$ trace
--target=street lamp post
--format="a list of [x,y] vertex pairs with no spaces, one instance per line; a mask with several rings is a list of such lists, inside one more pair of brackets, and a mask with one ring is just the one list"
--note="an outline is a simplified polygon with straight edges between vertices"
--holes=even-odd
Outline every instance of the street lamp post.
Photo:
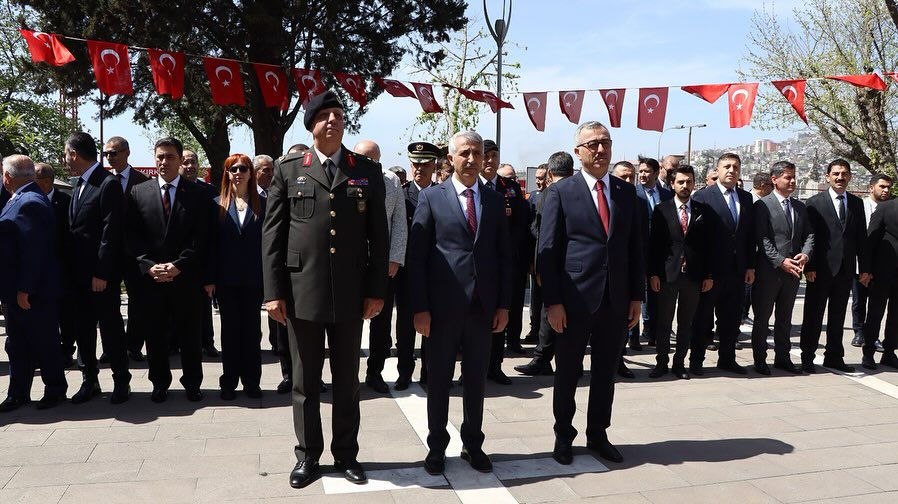
[[[508,9],[506,15],[506,1],[503,0],[502,15],[500,18],[495,20],[495,26],[491,23],[487,7],[486,0],[483,0],[483,7],[487,26],[492,36],[497,44],[497,89],[496,94],[500,103],[502,99],[502,64],[504,42],[507,35],[510,24],[512,9],[512,0],[507,0],[507,5]],[[496,114],[496,136],[495,141],[501,152],[501,116],[502,108],[498,107]]]
[[691,165],[691,156],[692,134],[692,128],[702,128],[706,127],[706,124],[699,124],[697,125],[693,125],[687,126],[688,130],[688,141],[687,146],[686,159],[687,165]]
[[684,129],[687,127],[684,125],[676,125],[678,126],[669,127],[663,130],[659,136],[658,143],[656,158],[660,160],[660,151],[661,141],[663,137],[663,134],[667,131],[677,129]]

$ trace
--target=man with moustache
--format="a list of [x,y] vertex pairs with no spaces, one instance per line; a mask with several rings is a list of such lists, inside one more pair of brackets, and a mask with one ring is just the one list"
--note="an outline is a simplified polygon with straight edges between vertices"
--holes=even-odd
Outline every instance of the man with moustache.
[[612,170],[613,175],[631,184],[635,184],[636,178],[636,170],[633,164],[628,161],[620,161],[615,163]]
[[[535,263],[535,240],[538,236],[533,236],[530,249],[534,254],[530,261],[531,263],[529,275],[530,291],[530,303],[529,308],[530,330],[523,340],[524,343],[538,343],[541,321],[542,301],[541,288],[536,280]],[[534,176],[536,188],[527,195],[527,203],[530,211],[531,235],[534,235],[533,226],[537,216],[540,197],[543,190],[547,187],[548,179],[548,165],[544,163],[537,167]],[[538,234],[538,225],[535,232]]]
[[[863,346],[864,339],[863,332],[863,326],[865,322],[868,297],[867,288],[859,282],[859,276],[856,275],[852,282],[851,301],[852,325],[855,335],[851,342],[852,346],[859,347]],[[893,181],[891,177],[882,173],[872,175],[868,187],[869,195],[863,199],[866,222],[866,226],[869,227],[872,215],[876,211],[878,204],[890,200]],[[878,352],[884,351],[878,335],[874,344]]]

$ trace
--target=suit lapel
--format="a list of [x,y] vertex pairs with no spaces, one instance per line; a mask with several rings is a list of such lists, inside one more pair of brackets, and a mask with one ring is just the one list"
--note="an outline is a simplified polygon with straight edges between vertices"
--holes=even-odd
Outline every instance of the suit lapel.
[[[246,212],[244,216],[244,220],[242,224],[239,224],[241,233],[242,235],[249,223],[252,219],[254,215],[251,204],[250,205],[248,201]],[[239,223],[239,217],[237,222]]]
[[[598,230],[600,236],[606,240],[608,237],[603,228],[597,209],[597,205],[593,200],[591,189],[582,174],[579,172],[574,176],[579,179],[574,182],[575,192],[575,197],[581,200],[576,207],[587,209],[587,218],[591,223],[594,228]],[[610,230],[610,222],[609,227]]]
[[[612,203],[609,207],[610,218],[608,238],[610,238],[614,233],[620,222],[622,211],[621,211],[624,204],[622,196],[622,181],[609,176],[610,194],[610,198]],[[649,213],[649,218],[652,216]]]
[[349,179],[348,173],[350,172],[351,168],[348,163],[348,158],[350,154],[344,152],[344,148],[341,146],[338,157],[337,163],[337,167],[332,187],[335,188]]
[[239,234],[241,234],[242,230],[239,220],[239,217],[236,208],[236,204],[234,200],[231,200],[228,207],[228,215]]
[[[444,182],[440,187],[446,200],[449,205],[452,212],[455,215],[466,234],[470,237],[470,232],[465,214],[463,213],[451,178]],[[476,237],[472,237],[473,240]]]
[[716,207],[715,209],[719,214],[723,215],[724,219],[729,223],[731,229],[736,230],[736,224],[732,217],[727,200],[716,185],[707,189],[711,192],[711,204]]
[[306,167],[305,175],[311,178],[323,186],[329,191],[331,187],[325,170],[319,159],[316,151],[313,149],[308,151],[306,155],[310,158],[310,163],[308,167]]

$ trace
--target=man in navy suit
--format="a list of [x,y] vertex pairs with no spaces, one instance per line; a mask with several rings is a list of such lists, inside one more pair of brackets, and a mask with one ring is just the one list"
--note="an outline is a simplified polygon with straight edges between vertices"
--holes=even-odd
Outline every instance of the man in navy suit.
[[469,131],[455,134],[450,141],[448,158],[455,170],[453,176],[439,186],[426,189],[419,194],[408,249],[408,274],[416,330],[429,339],[426,361],[429,376],[427,401],[429,434],[427,441],[430,450],[425,460],[425,469],[431,474],[441,474],[445,467],[445,451],[449,441],[447,429],[450,384],[454,372],[456,355],[461,346],[464,395],[464,422],[461,427],[463,447],[461,455],[476,471],[491,472],[492,462],[482,449],[484,437],[482,430],[484,387],[490,355],[491,333],[501,333],[507,324],[512,289],[511,250],[503,195],[487,189],[478,179],[484,156],[484,142],[478,133]]
[[57,324],[57,306],[61,291],[59,267],[55,255],[55,221],[52,206],[38,185],[34,183],[35,170],[33,161],[26,156],[15,155],[2,159],[3,185],[11,196],[0,212],[0,274],[0,299],[8,306],[6,347],[10,360],[10,380],[7,397],[0,405],[0,412],[10,412],[30,401],[30,394],[35,368],[40,369],[46,392],[38,405],[39,409],[50,408],[65,400],[67,385],[64,375]]
[[640,203],[633,186],[609,174],[612,142],[608,129],[600,123],[592,121],[580,124],[575,135],[574,154],[581,160],[581,172],[552,185],[544,192],[537,262],[549,324],[560,335],[556,340],[556,367],[553,403],[556,439],[553,458],[561,464],[572,463],[572,444],[578,432],[571,424],[576,408],[575,399],[578,377],[587,344],[591,344],[591,375],[586,434],[588,447],[607,460],[619,462],[624,458],[608,440],[606,430],[610,426],[614,387],[614,378],[624,343],[626,331],[637,323],[645,293],[645,273],[643,260],[643,244]]
[[715,248],[711,266],[714,283],[713,288],[701,295],[693,328],[694,337],[691,343],[689,372],[695,375],[703,375],[702,365],[706,350],[706,342],[703,336],[711,333],[716,312],[719,343],[717,368],[743,375],[748,371],[736,362],[735,352],[745,294],[745,284],[752,284],[755,278],[756,246],[753,203],[751,194],[737,187],[741,169],[741,161],[737,154],[725,153],[718,159],[716,167],[717,182],[697,192],[692,198],[712,209],[707,215]]

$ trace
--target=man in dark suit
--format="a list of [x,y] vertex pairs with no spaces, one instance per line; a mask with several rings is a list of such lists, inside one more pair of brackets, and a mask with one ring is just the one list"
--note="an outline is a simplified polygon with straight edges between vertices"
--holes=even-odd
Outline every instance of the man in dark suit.
[[63,293],[58,305],[59,334],[63,359],[63,366],[67,368],[74,365],[75,341],[76,328],[75,319],[78,300],[73,294],[71,271],[66,268],[62,268],[63,260],[69,256],[68,242],[69,238],[68,214],[71,203],[71,196],[54,188],[55,174],[51,165],[44,163],[35,163],[35,182],[50,201],[54,212],[56,255],[60,264],[60,283]]
[[291,487],[305,487],[320,476],[319,459],[324,449],[320,412],[320,381],[327,335],[333,378],[333,437],[331,448],[337,469],[352,483],[365,483],[367,479],[363,468],[357,460],[360,419],[359,402],[359,357],[363,320],[372,318],[381,312],[386,294],[389,245],[387,233],[384,180],[379,164],[351,152],[342,145],[345,121],[343,104],[331,90],[309,100],[303,122],[314,138],[314,148],[303,154],[288,155],[276,163],[263,230],[263,264],[266,307],[270,316],[288,327],[293,369],[293,396],[294,426],[298,442],[295,451],[298,461],[290,475]]
[[[636,194],[646,208],[643,221],[644,233],[644,242],[648,242],[651,230],[652,217],[654,209],[659,203],[673,199],[673,193],[669,188],[665,188],[659,180],[661,166],[656,159],[639,156],[637,172]],[[642,307],[642,320],[643,332],[649,345],[656,345],[655,336],[657,332],[653,329],[657,306],[657,294],[647,287],[646,292],[646,301]],[[629,334],[631,347],[636,348],[640,347],[638,325]],[[666,339],[670,339],[669,332]]]
[[541,317],[542,298],[541,287],[536,279],[535,262],[535,245],[538,233],[538,226],[535,222],[542,191],[547,187],[548,175],[548,166],[544,162],[535,171],[534,177],[536,188],[528,193],[527,202],[530,211],[531,233],[531,240],[530,249],[533,254],[530,260],[531,266],[529,274],[530,294],[530,303],[529,310],[530,328],[528,334],[523,338],[522,343],[538,343],[542,316]]
[[99,372],[96,354],[97,325],[99,324],[103,351],[108,355],[115,385],[110,401],[115,404],[127,401],[130,396],[130,378],[123,320],[120,311],[120,293],[122,246],[122,220],[124,209],[122,190],[116,179],[97,160],[97,149],[93,138],[88,133],[78,132],[72,134],[65,143],[65,162],[72,175],[78,177],[73,192],[69,216],[69,267],[73,277],[73,289],[81,304],[76,312],[76,339],[82,363],[83,382],[78,392],[71,397],[74,404],[83,403],[101,393],[98,377]]
[[741,161],[737,154],[727,153],[719,157],[715,170],[717,181],[694,194],[693,199],[707,206],[711,211],[706,214],[715,245],[714,257],[711,264],[714,287],[701,295],[693,327],[689,373],[697,375],[705,374],[702,369],[706,348],[705,335],[711,334],[716,313],[719,343],[717,368],[739,374],[746,374],[747,370],[735,361],[735,353],[744,299],[745,284],[753,284],[755,276],[756,247],[753,204],[751,194],[737,187],[741,171]]
[[0,413],[10,412],[29,402],[35,368],[40,370],[45,392],[38,405],[39,409],[51,408],[64,401],[67,387],[59,347],[57,320],[57,302],[62,293],[54,237],[55,229],[53,209],[42,190],[33,182],[35,175],[33,162],[27,156],[13,155],[2,160],[2,184],[11,196],[0,211],[0,301],[7,305],[6,331],[7,335],[6,348],[10,361],[10,377],[7,397],[0,405]]
[[201,307],[202,285],[207,265],[203,262],[209,253],[209,196],[194,184],[181,179],[178,169],[183,159],[183,147],[179,140],[172,138],[162,138],[154,144],[154,158],[158,174],[157,179],[132,187],[127,205],[129,226],[126,230],[126,244],[129,255],[135,258],[140,269],[148,304],[153,310],[147,333],[147,357],[149,365],[149,378],[153,385],[151,400],[158,403],[166,401],[172,378],[169,362],[168,331],[172,328],[179,339],[182,373],[180,381],[185,389],[188,400],[195,402],[203,398],[200,388],[202,381]]
[[574,152],[583,165],[580,173],[552,185],[544,194],[537,264],[549,323],[560,334],[556,341],[556,367],[553,403],[556,439],[553,458],[561,464],[572,463],[572,443],[578,433],[571,423],[576,409],[575,391],[587,344],[591,345],[591,373],[586,435],[588,448],[595,450],[605,459],[620,462],[624,458],[608,440],[606,429],[610,426],[614,388],[614,377],[625,341],[624,333],[638,321],[645,292],[644,262],[630,259],[643,257],[643,237],[638,208],[640,204],[633,186],[609,174],[612,141],[608,129],[596,121],[580,124],[575,135]]
[[[127,321],[126,330],[128,354],[131,359],[140,362],[145,361],[142,349],[146,339],[146,329],[148,325],[148,318],[152,316],[152,307],[147,304],[146,298],[141,290],[143,284],[140,271],[134,258],[123,255],[121,269],[124,282],[128,294]],[[127,140],[122,137],[114,136],[105,143],[102,153],[110,166],[112,174],[119,183],[125,196],[124,200],[127,205],[127,196],[135,185],[145,182],[149,179],[146,175],[132,167],[129,163],[130,150]],[[124,240],[124,230],[130,226],[126,218],[122,223]],[[104,361],[102,355],[100,361]]]
[[879,363],[885,366],[898,369],[898,358],[895,353],[898,342],[898,200],[894,199],[878,203],[876,210],[872,214],[868,231],[869,254],[865,254],[861,267],[860,281],[868,288],[869,302],[866,320],[863,328],[864,342],[862,364],[864,368],[873,370],[877,368],[874,358],[876,350],[875,344],[879,335],[882,321],[888,306],[883,343],[883,354]]
[[648,375],[655,379],[668,373],[670,338],[675,312],[677,317],[676,348],[671,368],[675,376],[682,379],[690,379],[685,366],[686,354],[690,347],[692,336],[692,323],[701,293],[709,291],[714,283],[709,265],[712,255],[712,239],[705,214],[710,211],[705,205],[690,199],[695,185],[695,173],[693,167],[686,165],[675,165],[670,172],[675,198],[657,204],[653,211],[647,266],[650,290],[658,296],[657,315],[654,321],[656,348],[656,366]]
[[455,169],[453,177],[439,186],[420,192],[408,250],[409,285],[416,330],[430,340],[426,364],[429,371],[427,403],[429,435],[427,441],[430,450],[425,460],[425,469],[431,474],[441,474],[445,467],[445,451],[449,441],[447,429],[450,384],[454,373],[456,356],[460,348],[462,355],[464,422],[461,428],[463,446],[461,456],[476,470],[490,473],[493,464],[482,449],[483,439],[482,424],[485,381],[489,362],[490,332],[501,333],[508,321],[512,278],[512,265],[504,198],[494,191],[488,191],[478,178],[483,160],[484,141],[476,132],[468,131],[455,134],[450,140],[449,159]]
[[807,283],[800,340],[802,369],[810,374],[816,372],[813,361],[819,343],[824,311],[828,311],[826,345],[823,366],[845,372],[852,372],[855,368],[844,363],[843,328],[852,280],[857,267],[865,258],[867,241],[863,200],[847,192],[847,188],[852,176],[849,162],[838,158],[828,165],[826,178],[830,186],[827,190],[811,197],[807,202],[807,209],[815,240],[815,250],[805,269]]
[[805,205],[791,196],[796,186],[795,165],[788,161],[779,161],[772,166],[770,177],[775,191],[754,203],[757,247],[757,274],[752,293],[752,306],[755,317],[752,332],[752,345],[755,371],[769,376],[771,372],[766,362],[768,325],[771,313],[775,313],[774,331],[775,351],[774,367],[795,374],[801,374],[801,369],[795,366],[790,357],[791,343],[792,313],[802,273],[813,252],[815,240]]
[[[412,279],[407,268],[401,268],[397,276],[396,305],[397,312],[396,331],[397,363],[399,376],[394,386],[396,390],[406,390],[410,384],[415,367],[415,346],[416,332],[413,321],[412,296],[409,283]],[[411,180],[402,186],[406,210],[407,228],[409,235],[421,192],[432,185],[432,178],[436,165],[436,160],[442,153],[437,146],[427,142],[413,142],[408,145],[408,156],[410,163]],[[422,337],[421,348],[422,364],[420,374],[420,383],[427,384],[426,350],[427,338]],[[407,265],[409,256],[407,251],[405,260]]]

